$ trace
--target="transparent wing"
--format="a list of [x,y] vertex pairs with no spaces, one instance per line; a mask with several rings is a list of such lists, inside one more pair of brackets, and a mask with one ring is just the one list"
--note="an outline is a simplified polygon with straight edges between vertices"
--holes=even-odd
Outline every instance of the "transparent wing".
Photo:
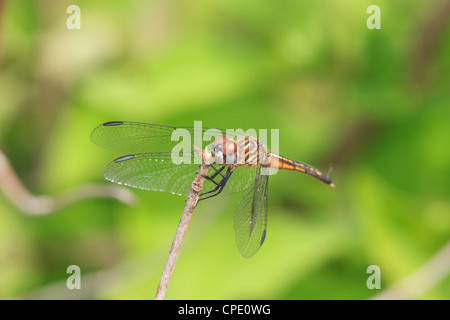
[[[234,170],[232,175],[223,190],[221,194],[228,194],[232,193],[239,192],[250,187],[254,185],[255,178],[256,174],[256,167],[238,167],[234,169]],[[208,174],[211,172],[209,170]]]
[[259,249],[265,240],[267,224],[267,204],[268,182],[268,176],[265,168],[258,166],[256,169],[256,174],[254,184],[240,198],[235,211],[234,220],[234,227],[237,245],[240,252],[244,257],[248,258],[254,255]]
[[199,164],[176,164],[171,160],[172,153],[152,153],[150,154],[140,154],[124,156],[112,161],[105,169],[104,175],[106,179],[116,183],[146,190],[157,191],[162,191],[180,195],[188,195],[190,185],[194,180],[199,167]]
[[[190,152],[189,157],[181,160],[173,161],[172,156],[178,156],[178,154],[168,153],[153,153],[129,155],[121,157],[111,162],[106,168],[104,174],[106,179],[116,183],[146,190],[167,192],[179,195],[187,195],[191,185],[197,174],[200,165],[193,161],[199,156],[194,152]],[[224,189],[222,194],[237,192],[249,187],[254,179],[254,172],[248,168],[238,168],[233,174]],[[202,193],[212,190],[216,187],[214,183],[205,178]],[[210,175],[215,171],[210,167],[207,174]]]
[[[202,149],[209,144],[218,136],[229,134],[229,136],[242,136],[242,135],[222,129],[189,127],[174,127],[134,122],[120,121],[114,121],[102,124],[95,128],[91,134],[91,140],[96,144],[105,148],[125,154],[136,154],[152,152],[171,152],[175,146],[181,142],[185,142],[190,148],[194,145]],[[184,140],[185,135],[189,136],[189,142]]]

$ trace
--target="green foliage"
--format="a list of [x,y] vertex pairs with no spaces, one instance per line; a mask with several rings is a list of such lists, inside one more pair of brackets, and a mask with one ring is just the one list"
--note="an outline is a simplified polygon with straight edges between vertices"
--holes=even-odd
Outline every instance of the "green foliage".
[[[51,9],[36,1],[7,1],[2,11],[0,93],[0,148],[7,155],[22,181],[36,194],[54,195],[81,184],[103,181],[103,169],[108,162],[120,155],[93,145],[88,137],[95,126],[106,121],[123,120],[192,127],[194,120],[202,120],[205,127],[280,129],[280,154],[330,171],[336,186],[334,190],[305,175],[284,171],[270,178],[267,241],[252,259],[241,258],[234,242],[233,211],[239,195],[219,197],[200,203],[194,212],[166,298],[171,299],[368,299],[378,292],[366,288],[367,266],[374,264],[381,267],[382,290],[391,287],[419,268],[450,239],[450,182],[450,115],[448,90],[450,54],[448,29],[439,31],[431,45],[421,36],[443,1],[380,1],[382,30],[369,30],[366,26],[368,0],[259,2],[217,1],[170,2],[168,1],[77,1],[82,13],[81,30],[66,29],[66,4],[58,2]],[[131,207],[110,199],[85,200],[45,217],[27,217],[9,203],[4,195],[0,196],[0,298],[44,297],[48,298],[147,299],[154,296],[185,201],[179,196],[137,190],[138,203]],[[73,263],[80,266],[82,273],[82,292],[70,292],[65,288],[66,268]],[[418,298],[450,299],[448,278]]]

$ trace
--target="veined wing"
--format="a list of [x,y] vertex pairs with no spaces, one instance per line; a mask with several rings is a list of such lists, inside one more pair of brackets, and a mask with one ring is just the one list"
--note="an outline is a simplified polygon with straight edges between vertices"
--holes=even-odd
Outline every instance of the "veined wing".
[[91,134],[91,140],[96,144],[105,148],[125,154],[133,154],[153,152],[172,152],[173,148],[181,142],[185,142],[181,136],[189,135],[190,141],[186,141],[186,147],[192,148],[193,144],[202,149],[213,141],[218,136],[229,134],[229,136],[243,136],[237,133],[229,132],[224,129],[207,128],[199,127],[176,127],[125,121],[114,121],[102,124],[95,128]]
[[[175,164],[172,160],[172,153],[150,153],[148,154],[139,154],[123,156],[111,162],[105,169],[104,175],[106,179],[116,183],[125,185],[141,189],[155,191],[162,191],[180,195],[187,195],[191,184],[195,178],[199,165],[190,161],[186,164]],[[189,156],[194,157],[193,151]]]
[[[106,179],[116,183],[146,190],[167,192],[179,195],[187,195],[191,185],[197,174],[200,165],[193,160],[199,160],[198,155],[194,152],[190,152],[188,157],[174,162],[172,157],[178,157],[178,154],[168,153],[154,153],[127,155],[119,158],[111,162],[106,168],[104,174]],[[222,193],[226,194],[240,191],[251,186],[254,179],[254,170],[247,170],[251,168],[238,168],[233,174],[230,180],[225,187]],[[215,184],[205,178],[202,193],[215,189]],[[214,172],[211,166],[208,170],[208,176]]]
[[244,193],[239,200],[235,211],[234,220],[234,227],[237,245],[240,252],[244,257],[248,258],[254,255],[259,249],[265,240],[267,224],[267,204],[268,182],[267,168],[262,168],[261,166],[257,166],[255,180],[253,186]]

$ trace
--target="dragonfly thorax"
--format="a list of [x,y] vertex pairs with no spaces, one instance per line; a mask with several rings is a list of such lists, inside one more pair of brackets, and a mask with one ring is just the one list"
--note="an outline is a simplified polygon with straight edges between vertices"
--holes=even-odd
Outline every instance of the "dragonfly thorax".
[[215,160],[216,164],[234,164],[238,161],[239,155],[238,149],[235,142],[229,139],[225,136],[221,136],[216,138],[212,144],[212,148],[211,153]]

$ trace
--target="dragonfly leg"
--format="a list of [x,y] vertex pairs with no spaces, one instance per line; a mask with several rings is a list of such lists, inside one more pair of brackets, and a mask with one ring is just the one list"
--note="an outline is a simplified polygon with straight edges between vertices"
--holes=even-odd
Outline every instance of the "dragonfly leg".
[[222,181],[225,177],[221,172],[226,167],[222,166],[218,171],[214,166],[210,166],[216,171],[213,175],[209,176],[202,176],[206,179],[212,182],[217,186],[218,186],[220,182],[218,183],[214,180],[217,175],[220,175],[222,177]]
[[[211,179],[213,179],[218,175],[220,175],[223,179],[224,177],[225,176],[221,174],[223,173],[221,173],[225,167],[226,166],[220,166],[222,167],[218,170],[213,166],[215,165],[210,165],[210,167],[212,167],[215,172],[214,174],[209,177],[209,176],[204,175],[203,177],[209,180],[215,182]],[[198,172],[195,173],[198,174]]]
[[213,183],[217,186],[219,186],[220,182],[218,183],[211,178],[207,176],[203,177],[207,180],[211,181]]
[[[225,175],[222,180],[218,183],[217,184],[214,180],[210,180],[213,181],[216,185],[216,187],[212,190],[204,193],[199,196],[204,198],[199,199],[199,200],[203,200],[216,196],[222,192],[233,171],[229,167]],[[206,195],[209,195],[205,197],[204,196]]]
[[213,179],[218,175],[222,176],[222,178],[225,178],[224,175],[223,176],[221,172],[224,170],[225,166],[220,166],[222,167],[218,170],[213,166],[215,165],[211,165],[211,166],[216,172],[210,177]]

